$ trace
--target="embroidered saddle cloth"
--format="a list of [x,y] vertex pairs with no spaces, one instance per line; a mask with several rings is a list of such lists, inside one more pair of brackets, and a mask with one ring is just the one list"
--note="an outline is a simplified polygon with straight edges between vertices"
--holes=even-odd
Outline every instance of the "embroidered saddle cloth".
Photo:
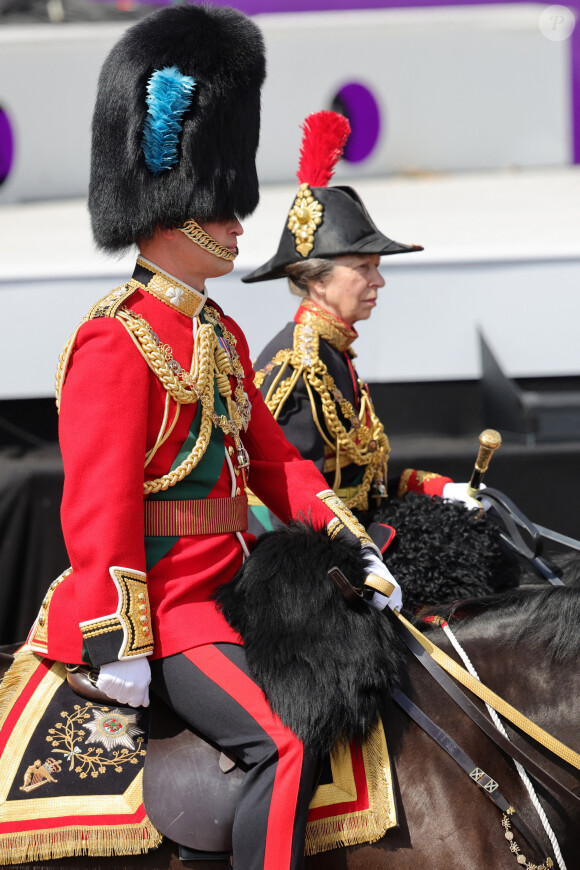
[[80,698],[67,684],[65,666],[28,652],[18,653],[0,688],[0,863],[11,864],[80,855],[136,854],[147,851],[161,843],[161,836],[149,821],[143,805],[142,790],[143,765],[146,752],[148,721],[147,711],[113,703],[108,708]]
[[[157,819],[153,807],[148,806],[151,820],[143,803],[143,775],[149,729],[149,711],[112,703],[108,707],[79,697],[67,684],[65,667],[28,651],[20,651],[0,687],[0,864],[13,864],[79,855],[141,854],[159,845],[163,834],[154,826]],[[337,746],[325,760],[320,781],[311,801],[306,832],[306,855],[344,846],[376,841],[397,823],[390,764],[383,728],[380,721],[363,743],[359,741]],[[215,776],[223,778],[216,751]],[[147,769],[154,778],[159,771]]]
[[325,759],[321,776],[310,804],[306,831],[305,854],[312,854],[340,847],[380,840],[390,828],[397,825],[396,807],[389,756],[383,726],[380,720],[364,741],[356,740],[350,743],[338,744]]

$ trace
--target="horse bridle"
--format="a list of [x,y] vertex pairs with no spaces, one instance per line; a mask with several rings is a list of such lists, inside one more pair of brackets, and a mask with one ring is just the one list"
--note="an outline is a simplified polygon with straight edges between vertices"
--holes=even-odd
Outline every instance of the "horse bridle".
[[[580,798],[562,784],[540,766],[525,752],[505,738],[451,679],[440,665],[436,663],[400,621],[392,620],[395,631],[422,666],[429,672],[443,689],[490,739],[511,758],[518,762],[539,782],[558,796],[570,801],[580,809]],[[392,695],[393,700],[462,768],[502,813],[507,836],[510,824],[516,826],[537,855],[546,854],[527,825],[502,794],[497,783],[477,765],[445,731],[438,726],[400,690],[396,689]],[[553,867],[552,860],[546,856],[543,867]]]
[[544,786],[562,798],[572,802],[576,809],[580,811],[580,798],[546,771],[524,751],[509,741],[497,730],[493,724],[465,694],[448,675],[444,670],[428,653],[408,630],[405,625],[396,619],[391,619],[395,631],[422,666],[429,672],[444,690],[488,737],[503,751],[519,763]]
[[[505,798],[499,789],[499,785],[474,762],[448,734],[431,720],[425,713],[400,690],[396,689],[392,694],[392,698],[407,715],[453,759],[480,789],[495,805],[503,815],[503,823],[507,833],[508,828],[505,821],[516,826],[537,855],[545,855],[544,851],[525,822],[517,813],[515,809]],[[552,866],[550,858],[546,856],[545,862],[538,869]]]
[[[546,771],[523,750],[516,746],[499,732],[493,724],[465,694],[415,637],[413,632],[418,633],[400,614],[393,614],[387,609],[386,613],[396,633],[421,665],[426,669],[441,687],[498,748],[520,764],[545,787],[580,810],[580,798]],[[545,854],[526,824],[504,798],[494,780],[482,771],[461,748],[398,688],[392,693],[393,700],[449,755],[454,759],[488,796],[503,814],[503,822],[507,837],[510,823],[514,824],[538,854]],[[330,577],[348,601],[354,600],[353,592],[360,599],[360,594],[340,570],[335,567],[328,572]],[[527,735],[542,745],[547,745],[525,728]],[[547,857],[545,867],[553,866],[552,860]],[[546,746],[555,754],[567,760],[563,755]]]
[[569,548],[579,549],[579,542],[538,526],[526,517],[513,501],[500,491],[489,487],[478,492],[478,499],[487,501],[489,515],[496,523],[500,530],[500,536],[509,549],[528,560],[538,573],[551,584],[557,586],[565,585],[561,577],[561,571],[543,556],[543,537],[547,536]]

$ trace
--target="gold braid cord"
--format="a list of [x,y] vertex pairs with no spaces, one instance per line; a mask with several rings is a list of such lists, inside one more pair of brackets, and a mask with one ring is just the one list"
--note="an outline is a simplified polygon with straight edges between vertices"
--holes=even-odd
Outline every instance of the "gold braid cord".
[[[356,489],[355,494],[344,500],[349,509],[367,510],[371,488],[379,495],[385,495],[387,467],[390,446],[382,424],[376,415],[366,386],[359,379],[359,387],[361,391],[361,406],[358,415],[350,403],[342,396],[325,364],[318,355],[318,337],[308,334],[305,338],[303,325],[299,324],[294,329],[294,348],[280,350],[266,367],[256,372],[255,383],[259,388],[273,371],[279,367],[266,395],[266,404],[276,419],[301,378],[311,402],[312,417],[329,451],[333,454],[332,462],[326,464],[325,469],[334,464],[335,474],[333,489],[337,490],[340,485],[340,468],[352,464],[364,468],[363,479]],[[314,396],[321,402],[324,427],[319,419]],[[351,424],[348,430],[339,417],[338,410]],[[282,380],[281,375],[289,369],[289,375]]]
[[433,643],[409,622],[405,618],[400,612],[395,611],[395,615],[432,658],[453,677],[515,726],[569,764],[580,770],[580,754],[570,748],[545,731],[521,713],[473,676],[459,664]]
[[62,394],[62,390],[66,373],[72,352],[75,344],[78,331],[83,323],[81,323],[64,346],[59,356],[55,378],[55,393],[57,412],[60,413],[60,407]]
[[[59,406],[62,388],[78,330],[82,324],[93,317],[111,316],[116,318],[125,328],[149,367],[161,383],[168,396],[179,406],[200,402],[202,407],[199,434],[192,450],[179,466],[162,476],[144,483],[144,495],[166,490],[183,480],[198,464],[207,450],[214,424],[232,436],[238,450],[242,449],[239,431],[249,421],[249,406],[243,387],[243,369],[235,349],[236,339],[221,323],[218,312],[209,305],[204,306],[209,323],[199,325],[195,339],[191,371],[187,373],[173,357],[171,347],[161,344],[149,325],[140,315],[136,315],[121,305],[139,284],[132,279],[128,284],[111,292],[92,308],[65,346],[59,358],[56,380],[57,406]],[[214,408],[214,383],[225,400],[229,415],[218,415]],[[214,329],[216,325],[220,326],[230,348],[231,358],[221,345]],[[148,456],[148,462],[168,434],[160,432],[155,446]],[[237,384],[233,396],[230,381],[231,375],[236,378]]]
[[209,252],[222,259],[229,261],[233,261],[237,256],[237,251],[233,251],[221,244],[203,230],[203,228],[194,220],[192,219],[185,222],[179,229],[195,243]]
[[[158,478],[144,482],[144,491],[146,495],[168,489],[183,480],[198,464],[205,453],[209,444],[213,425],[217,425],[238,440],[240,427],[244,422],[236,412],[237,404],[231,401],[232,393],[229,376],[234,374],[236,369],[223,349],[211,324],[201,324],[196,335],[194,349],[194,367],[192,372],[186,373],[175,364],[170,347],[159,343],[145,320],[122,309],[116,314],[135,342],[147,363],[172,399],[178,404],[191,404],[199,401],[202,407],[200,429],[194,446],[189,454],[178,467]],[[217,415],[214,410],[214,382],[217,386],[220,395],[225,398],[230,412],[229,418]],[[240,387],[238,383],[236,395]]]

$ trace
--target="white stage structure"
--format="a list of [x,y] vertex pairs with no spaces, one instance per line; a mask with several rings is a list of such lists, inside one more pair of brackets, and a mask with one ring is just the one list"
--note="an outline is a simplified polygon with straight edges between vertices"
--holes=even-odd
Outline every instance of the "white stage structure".
[[[578,374],[580,366],[576,334],[580,313],[580,167],[571,166],[569,44],[545,39],[537,28],[542,5],[506,6],[260,16],[268,48],[269,76],[265,91],[259,171],[264,183],[260,207],[247,225],[235,271],[208,289],[245,328],[253,355],[293,314],[296,304],[281,281],[245,286],[238,278],[274,254],[286,214],[293,201],[301,121],[308,112],[326,108],[345,84],[365,84],[376,99],[383,130],[367,160],[340,165],[335,182],[355,184],[377,224],[394,239],[424,244],[425,253],[384,259],[386,286],[370,321],[360,326],[358,371],[368,380],[392,382],[478,378],[480,371],[477,328],[480,324],[510,376]],[[0,399],[50,396],[59,349],[93,301],[129,277],[134,257],[114,261],[93,251],[84,197],[87,182],[90,120],[98,70],[106,53],[119,34],[119,25],[6,27],[0,34],[0,106],[12,121],[16,145],[13,169],[0,189],[0,320],[4,328],[0,350]]]

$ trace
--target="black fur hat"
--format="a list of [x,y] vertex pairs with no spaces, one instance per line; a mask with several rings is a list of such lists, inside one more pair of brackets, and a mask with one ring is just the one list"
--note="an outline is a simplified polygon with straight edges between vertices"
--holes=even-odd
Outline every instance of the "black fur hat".
[[[247,215],[255,209],[259,198],[255,159],[259,138],[260,112],[260,89],[265,76],[264,44],[260,30],[249,18],[234,9],[187,3],[153,12],[131,27],[112,49],[101,70],[93,121],[89,208],[96,245],[110,252],[120,251],[141,239],[151,237],[157,225],[168,228],[181,225],[191,218],[202,222]],[[143,152],[144,130],[153,123],[147,101],[154,72],[170,70],[186,85],[186,98],[174,121],[173,158],[157,168]]]

